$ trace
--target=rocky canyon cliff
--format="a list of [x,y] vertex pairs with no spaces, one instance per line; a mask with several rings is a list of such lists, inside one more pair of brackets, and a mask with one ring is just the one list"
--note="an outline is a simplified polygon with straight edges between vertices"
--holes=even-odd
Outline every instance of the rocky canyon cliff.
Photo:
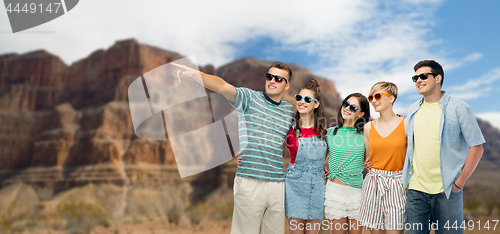
[[[65,212],[76,209],[83,204],[92,204],[92,218],[104,214],[113,220],[167,220],[171,223],[186,222],[197,222],[204,213],[204,204],[196,205],[200,201],[212,201],[207,209],[216,209],[207,216],[232,217],[232,183],[237,165],[234,160],[208,171],[181,179],[177,167],[170,140],[144,140],[137,137],[134,130],[129,107],[127,90],[131,83],[143,74],[159,66],[186,57],[178,53],[142,44],[133,39],[117,42],[106,50],[97,50],[85,58],[67,66],[58,56],[43,50],[22,54],[0,54],[0,232],[3,225],[33,219],[56,223],[63,218],[69,227],[72,219]],[[264,76],[272,62],[249,58],[243,58],[217,68],[211,65],[200,67],[201,71],[219,76],[236,87],[246,87],[258,90],[264,90]],[[294,73],[290,89],[285,93],[284,100],[294,104],[293,96],[303,84],[314,78],[320,82],[327,119],[336,116],[342,100],[333,81],[313,75],[308,69],[295,64],[289,64]],[[478,168],[491,171],[500,169],[500,132],[485,121],[478,121],[486,139],[485,152]],[[286,149],[284,163],[288,163]],[[213,191],[217,191],[210,197],[206,197]],[[196,142],[202,145],[210,142]],[[4,230],[12,230],[10,225]]]
[[[127,88],[132,81],[152,69],[183,57],[177,53],[141,44],[134,40],[125,40],[117,42],[108,49],[95,51],[89,56],[68,66],[58,57],[42,50],[24,54],[8,54],[0,56],[0,149],[0,178],[1,186],[22,182],[40,188],[57,189],[90,183],[111,183],[119,185],[139,183],[153,185],[179,179],[173,154],[169,141],[149,141],[138,138],[134,133],[127,100]],[[217,75],[234,85],[259,90],[263,89],[263,76],[272,62],[248,58],[244,58],[217,68],[208,65],[199,69],[204,72]],[[314,78],[320,81],[328,116],[335,116],[340,103],[340,98],[332,81],[312,75],[307,68],[291,64],[294,75],[290,89],[283,98],[291,103],[295,92],[310,79]]]

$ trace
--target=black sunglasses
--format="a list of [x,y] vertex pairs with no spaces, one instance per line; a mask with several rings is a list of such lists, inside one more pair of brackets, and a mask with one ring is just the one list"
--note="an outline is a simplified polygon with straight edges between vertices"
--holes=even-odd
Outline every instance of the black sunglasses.
[[428,75],[433,75],[435,77],[439,74],[433,73],[422,73],[418,75],[414,75],[412,78],[413,82],[417,82],[418,78],[420,78],[422,80],[426,80],[428,77]]
[[354,113],[358,110],[360,109],[354,105],[350,104],[348,101],[344,100],[343,99],[342,106],[344,108],[348,108],[350,112]]
[[299,94],[296,94],[295,96],[295,100],[298,102],[302,100],[303,98],[306,104],[307,102],[308,104],[312,102],[313,99],[314,101],[318,102],[318,100],[314,98],[307,96],[303,96]]
[[283,77],[275,75],[268,73],[266,73],[266,78],[269,82],[270,81],[274,78],[275,82],[280,83],[284,80],[287,82],[285,83],[289,83],[287,79]]

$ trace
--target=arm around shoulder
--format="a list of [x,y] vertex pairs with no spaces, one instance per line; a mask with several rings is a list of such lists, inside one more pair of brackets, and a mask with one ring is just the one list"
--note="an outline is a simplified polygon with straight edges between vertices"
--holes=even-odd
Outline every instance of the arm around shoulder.
[[364,131],[363,129],[364,135],[365,153],[365,161],[368,162],[370,152],[369,143],[369,135],[371,126],[371,122],[369,122],[364,125]]
[[408,123],[409,121],[407,117],[405,117],[404,122],[404,126],[405,134],[408,138]]

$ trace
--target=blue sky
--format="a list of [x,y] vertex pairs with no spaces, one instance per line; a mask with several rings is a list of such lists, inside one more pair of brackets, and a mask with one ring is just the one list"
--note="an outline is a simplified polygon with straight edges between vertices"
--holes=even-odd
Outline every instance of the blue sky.
[[[495,80],[490,83],[477,87],[477,94],[470,98],[464,98],[472,107],[476,114],[493,113],[500,113],[500,102],[498,102],[496,97],[500,90],[500,71],[496,70],[500,68],[500,47],[498,43],[500,40],[500,32],[499,28],[500,18],[500,2],[496,1],[461,1],[447,2],[441,7],[439,11],[442,15],[434,30],[436,37],[443,38],[446,49],[450,51],[452,56],[463,56],[470,52],[476,52],[481,54],[481,58],[477,61],[465,66],[450,71],[446,74],[452,79],[451,84],[463,85],[472,80],[477,83],[479,78],[488,78],[484,76],[491,72],[496,72],[491,79]],[[484,116],[497,125],[500,120],[500,115],[496,115],[496,119]]]
[[435,59],[443,65],[445,72],[444,90],[470,104],[477,115],[500,127],[500,103],[496,97],[500,87],[500,48],[497,44],[500,39],[500,2],[492,0],[467,1],[463,0],[422,0],[380,1],[366,0],[334,1],[236,1],[222,0],[212,1],[190,0],[186,1],[126,0],[86,0],[79,2],[74,9],[57,19],[37,27],[15,34],[11,33],[6,12],[0,11],[0,54],[11,52],[23,53],[42,48],[59,56],[69,64],[87,56],[95,50],[111,46],[117,39],[136,38],[139,42],[178,52],[186,56],[195,55],[200,65],[211,64],[218,66],[242,57],[250,56],[266,60],[279,60],[288,63],[296,63],[310,69],[312,73],[334,80],[342,97],[354,91],[366,94],[375,82],[383,80],[395,82],[401,90],[395,106],[397,112],[405,114],[409,105],[419,98],[410,78],[413,74],[413,64],[424,59]]
[[[431,57],[415,56],[415,63],[422,59],[439,59],[432,56],[443,57],[453,60],[466,60],[452,62],[452,70],[444,66],[445,72],[445,84],[443,89],[464,100],[470,104],[477,115],[493,123],[500,129],[500,102],[494,101],[500,90],[500,48],[497,44],[500,40],[500,32],[499,28],[500,18],[500,2],[480,0],[476,2],[461,0],[440,2],[428,11],[422,11],[418,13],[433,19],[427,26],[429,33],[424,36],[435,45],[430,46],[429,50]],[[269,60],[281,60],[291,63],[296,63],[309,68],[314,72],[321,73],[321,59],[315,54],[308,54],[303,51],[297,51],[292,47],[284,49],[282,44],[268,37],[262,37],[237,45],[241,48],[238,52],[236,57],[252,56]],[[404,108],[420,97],[415,91],[400,97],[399,101],[404,103],[397,108],[402,114],[406,114]],[[336,75],[330,74],[320,74],[334,80]],[[389,64],[383,64],[379,69],[383,70]],[[414,74],[409,74],[406,81],[411,84],[409,77]],[[408,66],[408,72],[412,73],[412,66]],[[344,96],[348,94],[339,90]],[[378,8],[384,8],[380,4]],[[413,56],[408,54],[409,59]],[[453,63],[464,63],[459,65]],[[374,82],[378,79],[374,78]]]

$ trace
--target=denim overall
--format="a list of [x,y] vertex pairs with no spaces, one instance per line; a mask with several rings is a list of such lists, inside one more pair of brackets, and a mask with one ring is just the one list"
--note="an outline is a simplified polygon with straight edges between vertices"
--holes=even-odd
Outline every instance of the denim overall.
[[325,187],[326,181],[324,178],[324,164],[327,148],[326,142],[320,138],[316,137],[311,137],[307,138],[298,138],[299,145],[296,158],[294,164],[289,164],[285,176],[285,211],[286,217],[308,220],[323,220],[324,210]]

